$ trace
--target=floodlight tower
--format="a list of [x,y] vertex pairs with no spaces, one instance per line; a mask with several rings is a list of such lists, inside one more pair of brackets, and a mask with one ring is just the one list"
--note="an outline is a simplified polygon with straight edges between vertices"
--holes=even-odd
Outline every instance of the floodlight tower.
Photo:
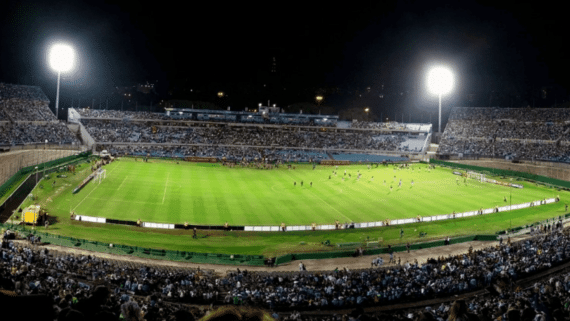
[[444,67],[434,67],[428,74],[428,88],[430,92],[439,96],[439,123],[438,132],[441,136],[441,99],[442,95],[450,92],[453,86],[453,76],[450,70]]
[[49,62],[52,68],[58,72],[57,89],[55,111],[56,109],[56,118],[58,118],[59,91],[60,85],[60,76],[61,72],[66,72],[72,69],[74,64],[74,57],[75,55],[73,50],[70,46],[63,44],[57,44],[51,47],[49,57]]

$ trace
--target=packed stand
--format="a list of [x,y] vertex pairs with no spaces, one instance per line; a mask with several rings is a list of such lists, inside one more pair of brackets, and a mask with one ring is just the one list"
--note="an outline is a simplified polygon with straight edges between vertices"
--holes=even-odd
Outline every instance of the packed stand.
[[98,142],[103,143],[119,142],[124,143],[161,143],[184,144],[232,145],[255,146],[274,146],[294,148],[323,149],[372,150],[403,151],[408,150],[408,145],[402,144],[409,138],[403,134],[395,134],[387,135],[371,132],[349,132],[315,131],[266,127],[233,126],[199,127],[167,126],[152,126],[144,123],[123,121],[90,120],[84,119],[82,122],[91,136]]
[[47,139],[49,144],[74,144],[79,145],[80,143],[78,139],[69,129],[64,123],[47,123],[43,125],[20,123],[0,123],[0,145],[11,145],[9,146],[24,144],[44,144]]
[[552,232],[515,244],[506,244],[498,248],[489,248],[469,254],[428,260],[426,264],[420,265],[408,262],[395,267],[354,271],[340,270],[314,273],[310,272],[292,273],[231,273],[222,283],[229,283],[232,295],[226,297],[226,301],[238,295],[243,301],[271,308],[345,308],[361,306],[394,304],[406,300],[421,300],[463,293],[489,286],[495,281],[505,279],[516,280],[549,268],[566,260],[570,254],[568,231],[564,233],[554,228]]
[[394,122],[378,122],[356,121],[356,120],[351,123],[351,128],[372,129],[398,130],[407,130],[427,132],[431,132],[431,124],[415,124],[409,123],[409,124]]
[[[194,115],[198,121],[210,122],[237,123],[278,124],[287,125],[329,127],[336,127],[336,119],[317,118],[311,121],[308,117],[295,117],[290,114],[271,114],[268,118],[264,117],[259,114],[243,114],[239,122],[237,115],[230,112],[201,110],[199,111],[193,110]],[[124,119],[126,118],[140,120],[190,120],[193,118],[192,113],[173,112],[168,115],[164,113],[139,112],[111,110],[98,110],[81,108],[76,110],[82,118],[89,119]]]
[[311,162],[329,159],[328,155],[317,151],[281,150],[257,148],[209,146],[170,146],[160,145],[154,146],[114,145],[98,144],[98,150],[106,150],[113,155],[118,156],[126,155],[135,156],[143,156],[175,158],[192,157],[214,157],[220,160],[234,161],[238,162],[242,160],[252,161],[264,158],[269,162]]
[[[530,292],[510,289],[508,284],[566,262],[570,254],[569,230],[562,230],[561,220],[555,224],[541,228],[541,233],[528,239],[514,243],[507,241],[498,246],[454,256],[431,259],[421,265],[416,262],[403,262],[396,265],[351,271],[345,268],[318,272],[306,271],[301,261],[299,272],[252,272],[237,270],[223,277],[198,269],[178,269],[129,263],[82,255],[54,254],[43,248],[32,248],[9,241],[9,232],[5,232],[0,255],[0,283],[4,289],[19,295],[43,294],[48,296],[56,314],[69,306],[79,309],[89,297],[103,291],[112,294],[103,301],[112,305],[111,311],[119,313],[121,304],[134,304],[147,313],[166,307],[165,303],[224,304],[248,305],[283,311],[314,309],[326,310],[395,304],[401,302],[447,297],[492,286],[500,298],[475,298],[465,306],[475,314],[494,314],[498,316],[507,312],[502,306],[526,298],[521,310],[526,306],[536,310],[544,310],[540,303],[541,298],[556,296],[569,301],[570,277],[568,273],[552,278],[546,283],[536,285]],[[445,305],[429,310],[440,318],[449,314],[450,307]],[[97,284],[103,284],[106,290],[98,290]],[[31,236],[29,242],[39,242]],[[157,319],[148,317],[148,321]]]
[[49,108],[49,100],[40,87],[8,84],[0,83],[0,120],[9,121],[57,121],[56,117]]
[[454,107],[448,120],[512,120],[520,122],[552,122],[570,120],[570,109],[566,108],[504,108],[482,107]]
[[518,109],[508,108],[504,109],[492,108],[454,108],[451,114],[443,135],[438,152],[440,154],[460,154],[507,158],[518,158],[564,162],[570,162],[570,109],[557,109],[553,108],[541,109]]
[[[143,315],[147,321],[164,319],[175,313],[177,309],[166,302],[176,302],[198,304],[214,303],[220,294],[214,286],[216,279],[211,271],[196,269],[177,270],[170,268],[150,267],[116,261],[103,260],[92,256],[77,256],[58,253],[51,253],[45,248],[38,250],[25,246],[16,245],[10,241],[4,241],[0,256],[0,287],[17,295],[37,299],[39,294],[47,296],[48,306],[54,311],[41,311],[41,316],[50,315],[57,316],[68,312],[69,308],[80,311],[85,318],[92,319],[97,312],[106,311],[111,312],[117,320],[121,313],[130,321],[128,308],[132,308],[138,312],[136,320]],[[103,295],[97,307],[91,306],[93,299]],[[29,237],[30,242],[39,242],[33,237]]]
[[127,118],[144,120],[145,119],[164,120],[168,120],[173,119],[161,113],[143,112],[124,111],[112,110],[99,110],[91,109],[79,108],[75,109],[81,117],[87,118],[120,119]]

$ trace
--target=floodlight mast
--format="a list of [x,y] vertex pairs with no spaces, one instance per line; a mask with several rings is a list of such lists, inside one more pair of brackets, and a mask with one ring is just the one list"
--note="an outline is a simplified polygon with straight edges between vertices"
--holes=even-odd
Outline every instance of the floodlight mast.
[[73,67],[74,57],[74,53],[73,49],[69,46],[61,44],[53,46],[50,51],[50,56],[49,58],[51,66],[54,69],[58,72],[58,76],[56,96],[56,103],[55,108],[56,114],[56,118],[58,118],[59,93],[60,89],[60,78],[61,72],[69,71]]
[[443,67],[436,67],[429,72],[428,79],[428,86],[431,92],[437,94],[439,98],[439,119],[438,132],[441,136],[441,104],[442,94],[448,93],[452,89],[453,83],[453,76],[449,70]]
[[442,95],[440,91],[439,96],[439,117],[438,128],[438,132],[441,136],[441,105],[442,105],[441,103]]
[[56,113],[56,119],[58,119],[58,110],[59,100],[60,82],[60,75],[61,73],[58,69],[57,91],[56,92],[56,103],[55,107]]

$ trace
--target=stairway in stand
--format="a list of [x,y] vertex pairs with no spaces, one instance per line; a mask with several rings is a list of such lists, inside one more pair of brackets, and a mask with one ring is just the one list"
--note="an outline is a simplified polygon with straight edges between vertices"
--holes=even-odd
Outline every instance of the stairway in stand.
[[426,153],[427,158],[432,159],[430,158],[435,158],[436,153],[438,149],[439,145],[437,144],[430,143]]

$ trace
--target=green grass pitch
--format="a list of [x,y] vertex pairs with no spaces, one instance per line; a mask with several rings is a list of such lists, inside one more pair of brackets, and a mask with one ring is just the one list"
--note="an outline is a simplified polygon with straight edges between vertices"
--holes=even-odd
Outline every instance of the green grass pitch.
[[[94,180],[77,194],[63,193],[59,196],[60,207],[73,209],[77,214],[133,221],[139,219],[148,222],[181,224],[187,220],[190,224],[211,225],[223,225],[226,221],[231,225],[280,225],[282,221],[289,225],[332,224],[336,220],[343,222],[370,222],[388,219],[412,218],[418,215],[429,216],[476,210],[483,208],[513,204],[554,197],[560,192],[527,182],[517,182],[524,185],[523,189],[509,188],[470,179],[465,183],[463,178],[453,174],[453,170],[439,167],[429,172],[426,164],[413,164],[412,169],[397,169],[393,166],[374,166],[369,170],[366,165],[357,165],[333,167],[327,166],[295,165],[297,169],[289,170],[283,165],[279,169],[263,170],[248,168],[229,168],[216,164],[184,163],[153,161],[146,163],[126,158],[118,160],[106,166],[107,176],[100,184]],[[359,172],[362,176],[356,179]]]

